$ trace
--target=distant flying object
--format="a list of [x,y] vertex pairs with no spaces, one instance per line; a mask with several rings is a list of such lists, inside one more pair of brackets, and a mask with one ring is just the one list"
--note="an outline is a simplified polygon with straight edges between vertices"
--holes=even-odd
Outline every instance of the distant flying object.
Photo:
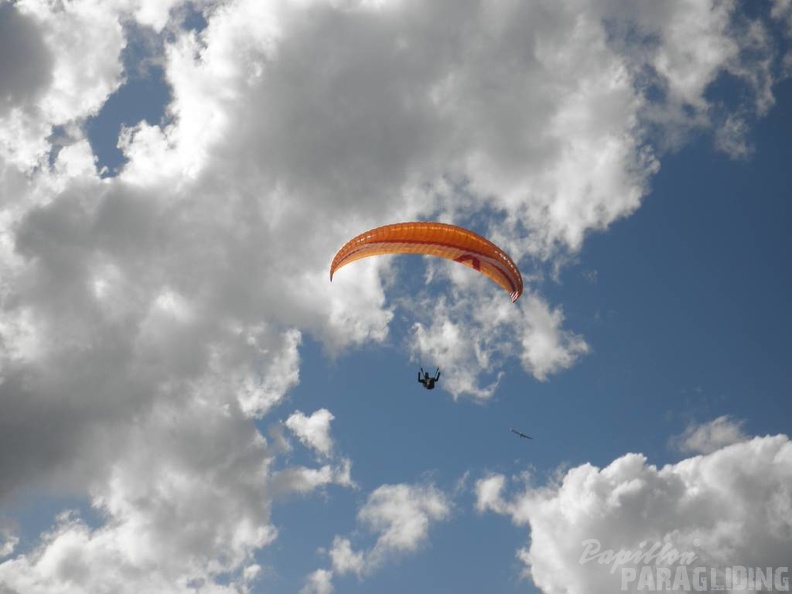
[[532,437],[526,434],[516,430],[512,428],[510,431],[516,434],[521,438],[529,439],[533,439]]
[[352,262],[366,257],[390,254],[420,254],[444,258],[470,267],[488,277],[509,294],[513,303],[523,293],[523,281],[520,271],[510,256],[489,240],[469,230],[453,225],[436,222],[421,221],[392,224],[369,230],[352,239],[342,246],[333,259],[330,268],[330,281],[338,269]]

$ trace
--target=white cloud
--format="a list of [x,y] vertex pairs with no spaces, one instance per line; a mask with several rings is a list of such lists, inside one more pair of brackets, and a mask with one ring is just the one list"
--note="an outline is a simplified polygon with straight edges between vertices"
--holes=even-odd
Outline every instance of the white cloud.
[[602,469],[586,464],[569,470],[554,484],[544,487],[529,486],[508,498],[505,477],[493,474],[477,483],[477,509],[508,515],[516,525],[530,526],[530,545],[517,552],[534,584],[546,594],[566,592],[570,594],[620,591],[622,587],[622,566],[639,571],[643,563],[621,565],[608,560],[606,552],[647,552],[665,546],[696,557],[690,567],[703,566],[722,572],[724,567],[787,567],[792,550],[792,444],[785,435],[759,437],[660,468],[650,465],[641,454],[626,454]]
[[[46,87],[50,80],[52,64],[54,57],[45,44],[40,31],[36,26],[35,21],[28,16],[20,13],[12,4],[1,4],[0,10],[0,59],[0,116],[4,115],[6,111],[14,107],[23,105],[28,101],[34,100],[37,94]],[[25,60],[13,59],[16,54],[26,56]]]
[[717,149],[725,153],[734,159],[746,159],[752,155],[753,150],[746,138],[750,131],[749,124],[741,117],[735,114],[729,114],[719,129],[715,131],[715,145]]
[[[582,337],[562,328],[564,317],[560,308],[551,309],[544,299],[530,291],[526,292],[514,306],[503,294],[486,297],[477,292],[484,285],[484,281],[473,287],[469,277],[453,301],[444,299],[424,303],[417,317],[423,321],[414,324],[410,345],[416,359],[430,365],[438,365],[442,371],[440,386],[454,395],[468,394],[483,399],[491,397],[497,386],[504,362],[517,357],[524,369],[539,380],[546,380],[549,375],[570,367],[582,355],[588,352],[588,345]],[[496,376],[489,385],[480,386],[477,381],[483,372]]]
[[548,375],[571,367],[578,358],[588,352],[589,348],[583,337],[561,328],[564,317],[560,307],[550,310],[549,306],[539,296],[528,294],[523,305],[524,322],[521,328],[521,340],[523,349],[521,356],[523,367],[539,380],[546,380]]
[[353,573],[359,576],[362,575],[366,565],[366,560],[363,552],[355,552],[352,548],[351,541],[346,538],[336,536],[333,541],[331,549],[329,553],[331,559],[333,571],[341,576],[349,573]]
[[736,58],[739,50],[738,42],[731,37],[730,18],[734,6],[730,3],[719,3],[708,0],[689,2],[675,2],[673,8],[660,18],[647,23],[653,31],[660,31],[667,41],[661,46],[653,57],[653,63],[664,80],[668,82],[668,91],[673,103],[692,105],[701,108],[705,103],[704,92],[719,70]]
[[0,526],[0,559],[10,556],[14,551],[19,542],[19,537],[9,528]]
[[[774,0],[771,12],[774,18],[781,22],[782,27],[785,27],[786,41],[792,40],[792,0]],[[787,75],[792,74],[792,49],[787,49],[787,53],[784,57],[784,64]]]
[[[337,458],[330,432],[330,423],[335,417],[326,409],[320,409],[308,416],[298,410],[288,417],[284,425],[295,434],[304,445],[313,449],[325,460],[330,459],[334,464],[326,464],[318,468],[290,467],[273,474],[273,492],[280,496],[298,493],[306,493],[331,484],[352,488],[357,488],[351,476],[351,460],[344,457]],[[277,440],[283,439],[276,430],[275,435],[276,445],[280,450],[290,450]]]
[[335,575],[342,576],[353,572],[359,577],[371,574],[385,564],[407,553],[415,553],[428,541],[430,524],[450,518],[452,505],[447,496],[433,485],[396,484],[381,486],[371,493],[358,514],[358,522],[378,537],[370,548],[355,551],[349,538],[338,536],[334,538],[329,554],[332,564],[332,570],[319,570],[309,576],[306,588],[310,587],[318,573],[324,587],[332,588],[331,580]]
[[503,500],[502,495],[505,488],[507,479],[502,475],[492,475],[484,479],[477,481],[475,486],[476,496],[476,508],[478,512],[492,511],[498,513],[508,513],[509,509],[507,503]]
[[427,540],[430,523],[447,519],[451,511],[450,503],[444,494],[433,486],[400,485],[384,485],[375,490],[369,497],[367,502],[358,514],[358,520],[371,531],[379,534],[376,544],[367,557],[368,563],[376,565],[395,553],[415,551]]
[[300,594],[331,594],[334,589],[332,583],[332,571],[322,569],[318,569],[308,576],[306,580],[306,585],[300,590]]
[[36,548],[0,565],[0,584],[30,592],[50,592],[62,587],[66,575],[73,592],[112,590],[119,592],[180,592],[186,583],[214,584],[220,576],[231,575],[230,593],[258,576],[252,553],[276,539],[277,529],[269,519],[273,500],[297,494],[305,494],[330,484],[352,486],[349,461],[319,468],[291,467],[274,473],[269,469],[274,457],[263,438],[239,410],[213,401],[204,394],[188,401],[173,395],[173,403],[159,402],[148,417],[139,417],[134,428],[125,435],[115,432],[101,437],[93,444],[116,460],[106,470],[107,476],[93,476],[91,492],[93,507],[107,520],[95,529],[77,517],[67,516]]
[[272,493],[281,497],[298,493],[308,493],[327,485],[334,484],[354,488],[355,484],[351,477],[351,460],[344,458],[335,466],[328,464],[319,468],[293,467],[273,473],[272,488]]
[[265,443],[243,416],[201,399],[176,402],[158,404],[149,415],[139,416],[136,425],[123,434],[118,431],[94,438],[93,446],[110,454],[113,461],[90,478],[92,505],[107,520],[95,529],[76,516],[68,515],[32,550],[0,565],[0,584],[25,592],[149,591],[178,592],[190,580],[211,582],[217,576],[230,571],[236,584],[245,582],[254,551],[272,541],[278,533],[269,520],[272,493],[265,489],[269,457]]
[[335,417],[326,409],[320,409],[308,416],[298,410],[294,412],[285,422],[286,426],[294,433],[303,444],[314,449],[320,454],[328,456],[332,453],[333,443],[330,433],[330,423]]
[[690,424],[682,434],[671,439],[670,443],[682,453],[709,454],[726,446],[748,440],[741,428],[744,422],[733,419],[728,416],[721,416],[709,422],[700,424]]
[[[18,557],[0,566],[3,584],[16,592],[27,592],[34,594],[53,592],[72,594],[103,591],[125,592],[183,592],[189,588],[206,584],[205,576],[219,570],[214,561],[208,567],[201,565],[206,559],[193,559],[194,566],[185,568],[185,574],[174,574],[164,571],[159,563],[156,571],[151,571],[152,563],[140,558],[140,566],[130,561],[130,543],[114,531],[94,532],[77,518],[63,515],[54,529],[44,536],[44,546],[28,555]],[[209,591],[227,594],[246,590],[256,575],[256,566],[252,565],[228,582],[228,586],[209,586]]]
[[[410,345],[414,355],[431,374],[435,365],[441,368],[441,379],[438,385],[455,396],[466,393],[478,398],[490,398],[497,385],[497,380],[484,387],[477,385],[480,371],[501,371],[488,369],[491,362],[490,355],[499,340],[509,346],[508,338],[503,338],[509,327],[504,328],[506,320],[500,325],[496,316],[488,325],[485,319],[474,320],[467,316],[472,308],[477,308],[482,301],[460,298],[451,305],[445,298],[433,303],[428,303],[420,310],[428,314],[426,325],[420,321],[414,324]],[[509,307],[513,307],[506,296],[498,295]]]
[[119,3],[87,0],[65,3],[52,3],[39,0],[26,0],[1,7],[0,21],[11,15],[11,24],[21,35],[7,40],[6,55],[23,57],[27,73],[22,77],[13,77],[9,82],[10,96],[25,100],[10,102],[14,109],[4,117],[0,108],[0,122],[6,130],[0,136],[0,157],[25,171],[31,171],[42,163],[50,148],[46,139],[52,132],[52,125],[65,126],[98,112],[105,100],[122,82],[122,67],[119,55],[125,43],[120,20]]
[[[691,131],[722,127],[722,106],[715,103],[707,93],[711,85],[721,77],[728,77],[742,85],[748,91],[743,97],[745,104],[727,107],[727,111],[763,114],[773,103],[772,85],[779,73],[774,72],[771,57],[775,50],[765,20],[748,18],[740,10],[739,1],[720,2],[713,0],[675,0],[659,4],[644,0],[639,2],[611,1],[604,3],[611,43],[623,57],[635,83],[648,100],[640,107],[639,116],[645,126],[653,128],[652,141],[661,147],[679,147],[688,139]],[[723,132],[714,145],[732,155],[733,145],[723,142]],[[734,127],[730,113],[725,116],[727,130]]]
[[301,341],[301,333],[295,329],[290,329],[282,334],[280,348],[272,353],[269,349],[259,347],[258,342],[264,333],[254,331],[248,338],[248,343],[259,351],[261,358],[267,359],[267,364],[261,369],[257,384],[250,374],[243,375],[241,388],[238,397],[241,408],[246,414],[260,418],[281,401],[285,393],[299,383],[299,353],[298,349]]

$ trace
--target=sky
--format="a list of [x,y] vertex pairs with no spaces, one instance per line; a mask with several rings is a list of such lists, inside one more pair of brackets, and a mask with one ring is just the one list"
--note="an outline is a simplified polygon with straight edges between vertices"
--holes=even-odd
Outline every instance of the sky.
[[[786,0],[117,0],[0,0],[0,594],[159,593],[229,594],[435,591],[562,594],[670,591],[759,591],[755,568],[772,572],[774,591],[788,591],[792,553],[791,274],[792,2]],[[413,255],[361,259],[328,278],[331,258],[347,240],[372,227],[416,219],[458,224],[492,239],[518,262],[526,287],[517,303],[481,274],[450,262]],[[426,391],[415,381],[418,368],[443,371],[436,390]],[[751,588],[737,578],[751,567]]]

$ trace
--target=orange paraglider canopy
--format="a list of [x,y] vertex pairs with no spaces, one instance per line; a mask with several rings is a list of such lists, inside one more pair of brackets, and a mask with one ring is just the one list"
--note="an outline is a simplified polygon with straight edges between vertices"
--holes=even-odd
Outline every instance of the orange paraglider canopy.
[[500,248],[485,238],[469,230],[453,225],[436,222],[406,222],[382,226],[365,232],[350,240],[337,252],[330,266],[330,281],[338,269],[354,261],[371,256],[390,254],[420,254],[441,257],[463,264],[484,274],[509,293],[513,302],[517,300],[523,291],[523,283],[521,273],[512,259]]

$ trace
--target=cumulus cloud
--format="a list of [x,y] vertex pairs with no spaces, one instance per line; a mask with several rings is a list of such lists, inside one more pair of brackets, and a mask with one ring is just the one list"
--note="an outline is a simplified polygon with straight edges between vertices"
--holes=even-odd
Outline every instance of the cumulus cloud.
[[334,588],[332,584],[332,571],[322,569],[318,569],[311,574],[306,580],[305,586],[300,590],[300,594],[330,594],[333,592]]
[[370,574],[386,563],[404,554],[414,552],[424,546],[427,541],[431,524],[449,518],[452,506],[448,497],[433,485],[419,485],[399,484],[381,486],[371,493],[357,516],[358,522],[378,537],[370,548],[355,551],[349,538],[338,536],[334,538],[329,554],[333,569],[319,570],[311,574],[307,580],[305,592],[310,592],[318,573],[323,587],[332,588],[332,577],[353,573],[360,577]]
[[[771,11],[774,18],[786,25],[786,39],[788,40],[792,39],[792,1],[788,0],[774,0],[772,9]],[[792,72],[792,50],[788,50],[786,55],[784,57],[784,64],[788,73]]]
[[504,501],[502,496],[508,479],[503,475],[491,475],[486,478],[478,480],[475,485],[476,501],[476,508],[478,512],[492,511],[498,513],[509,513],[509,505]]
[[330,433],[330,423],[335,417],[326,409],[319,409],[309,416],[307,416],[299,410],[294,412],[286,421],[285,424],[298,438],[303,444],[314,449],[320,454],[326,456],[330,456],[333,446],[333,442]]
[[45,535],[38,547],[0,565],[0,583],[20,591],[51,592],[63,587],[65,575],[74,593],[111,589],[118,592],[177,591],[187,583],[212,583],[220,576],[231,575],[238,589],[258,575],[253,552],[275,540],[278,531],[269,518],[273,500],[298,494],[303,495],[330,484],[352,486],[349,461],[317,468],[291,467],[275,472],[269,469],[275,458],[266,442],[239,410],[225,406],[201,396],[194,401],[157,404],[147,418],[139,418],[128,435],[111,434],[96,446],[126,452],[122,457],[116,452],[105,476],[92,477],[91,504],[107,521],[96,529],[74,514],[63,517],[54,530]]
[[[445,299],[425,302],[417,315],[422,321],[414,323],[410,345],[416,359],[436,361],[446,373],[441,384],[456,397],[465,393],[481,399],[491,398],[497,386],[504,363],[516,358],[525,370],[539,380],[546,380],[550,375],[572,366],[578,358],[588,352],[589,348],[584,338],[563,328],[564,315],[560,307],[553,309],[542,297],[530,291],[522,296],[516,307],[501,295],[484,297],[468,286],[454,295],[453,301]],[[496,376],[489,384],[482,386],[479,381],[482,370]],[[465,283],[470,285],[477,280],[468,275]],[[476,283],[476,289],[486,288],[483,281]],[[465,268],[456,274],[469,273]]]
[[[734,142],[724,142],[726,136],[736,140],[733,113],[763,114],[773,103],[772,86],[778,75],[774,70],[772,56],[774,52],[768,30],[774,23],[748,17],[739,11],[739,3],[704,0],[689,2],[682,0],[657,5],[648,1],[634,2],[616,0],[608,3],[607,25],[610,43],[619,50],[634,82],[646,100],[639,108],[639,116],[646,128],[651,130],[653,144],[659,148],[678,148],[689,138],[691,132],[724,127],[716,136],[716,147],[738,157],[744,156],[743,152],[732,153]],[[745,104],[726,107],[713,103],[706,91],[720,78],[726,78],[745,88]],[[780,10],[774,17],[781,20]]]
[[326,485],[336,484],[348,487],[356,487],[351,477],[351,461],[344,457],[337,466],[328,464],[319,468],[297,467],[292,467],[273,473],[272,493],[279,496],[289,495],[297,493],[308,493]]
[[158,403],[148,415],[142,416],[125,436],[117,432],[94,444],[105,449],[120,449],[126,453],[122,456],[115,452],[110,465],[100,467],[102,475],[90,477],[91,504],[107,521],[95,528],[74,514],[65,514],[35,548],[0,565],[0,584],[19,591],[34,592],[68,591],[75,592],[111,590],[121,592],[176,591],[192,580],[212,582],[218,574],[232,573],[240,584],[250,575],[254,550],[272,541],[278,532],[269,520],[271,498],[264,487],[270,458],[264,440],[242,417],[213,402]]
[[123,82],[120,55],[125,43],[120,20],[123,2],[98,3],[93,0],[65,3],[53,3],[29,0],[0,6],[0,27],[15,33],[3,36],[3,63],[9,63],[2,76],[6,107],[13,107],[7,114],[0,106],[0,121],[5,129],[5,134],[0,134],[0,158],[25,171],[31,171],[43,163],[50,149],[48,142],[53,126],[69,126],[97,112],[110,94]]
[[383,562],[386,558],[395,553],[412,552],[425,543],[431,523],[447,519],[451,511],[451,505],[445,494],[432,485],[422,486],[399,484],[401,485],[383,485],[374,491],[358,514],[359,521],[371,531],[378,534],[377,542],[368,554],[367,562],[375,566]]
[[352,573],[361,576],[366,566],[366,559],[363,552],[355,552],[352,548],[351,540],[342,537],[336,536],[333,541],[329,554],[332,562],[333,571],[341,575]]
[[19,541],[19,537],[9,528],[0,526],[0,558],[8,557],[13,553]]
[[[272,492],[279,496],[286,496],[296,493],[308,493],[325,486],[333,484],[351,488],[357,488],[351,476],[352,461],[348,458],[337,456],[334,451],[334,446],[330,431],[330,423],[335,417],[326,409],[319,409],[309,416],[297,410],[283,424],[296,435],[301,443],[315,451],[324,461],[329,462],[318,468],[290,467],[273,473]],[[280,442],[283,438],[276,429],[274,433],[274,439],[280,451],[289,451],[289,447]]]
[[750,129],[748,124],[745,119],[735,114],[730,114],[719,128],[715,131],[715,145],[717,149],[727,154],[734,159],[746,159],[752,155],[753,150],[746,138]]
[[709,454],[726,446],[749,439],[742,431],[743,422],[727,416],[721,416],[711,421],[700,424],[690,424],[682,434],[671,439],[671,444],[682,453]]
[[37,93],[48,85],[52,74],[52,64],[53,58],[42,37],[41,31],[29,17],[19,13],[12,4],[2,4],[0,8],[0,115],[14,106],[20,106],[34,99]]
[[587,464],[572,469],[560,476],[557,483],[544,487],[527,486],[509,496],[507,478],[501,475],[492,475],[477,481],[477,509],[507,515],[517,525],[530,527],[530,544],[516,554],[526,565],[525,572],[543,592],[594,593],[619,591],[624,584],[635,586],[642,567],[671,567],[672,580],[678,566],[690,567],[689,580],[695,567],[706,567],[708,579],[713,569],[723,584],[725,567],[786,567],[792,551],[792,507],[788,504],[792,495],[792,444],[786,436],[758,437],[659,468],[652,465],[640,454],[625,454],[603,469]]
[[[76,593],[101,591],[134,592],[177,592],[206,583],[206,576],[223,570],[215,559],[193,558],[187,567],[179,567],[183,557],[166,572],[161,563],[155,563],[156,571],[149,571],[153,564],[144,551],[137,551],[138,557],[130,560],[129,540],[124,540],[124,534],[111,530],[96,533],[78,518],[68,514],[62,514],[55,529],[45,535],[41,548],[0,565],[3,584],[15,592],[45,593],[52,592]],[[252,564],[229,581],[228,586],[214,591],[229,592],[245,591],[258,572],[258,566]],[[200,563],[208,563],[209,567],[201,567]]]

